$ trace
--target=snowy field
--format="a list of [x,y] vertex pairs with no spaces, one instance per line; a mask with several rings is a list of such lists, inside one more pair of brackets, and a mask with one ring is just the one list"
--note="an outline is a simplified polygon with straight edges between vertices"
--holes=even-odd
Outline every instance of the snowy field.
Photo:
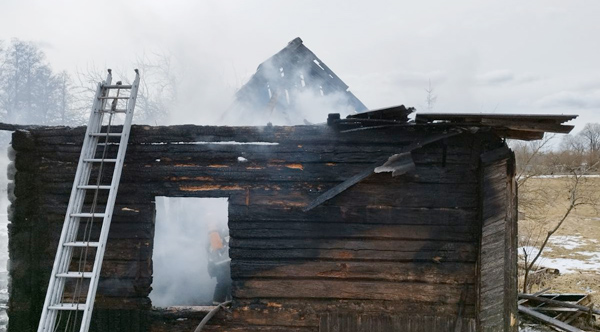
[[[561,274],[569,274],[584,271],[600,271],[600,251],[580,250],[586,248],[594,247],[598,244],[598,240],[594,239],[585,239],[581,236],[557,236],[550,239],[550,246],[545,248],[537,264],[546,267],[559,269]],[[522,254],[524,249],[530,258],[538,254],[538,248],[528,247],[519,247],[519,254]],[[554,248],[561,247],[569,251],[568,255],[560,255],[563,257],[547,257],[553,255]]]

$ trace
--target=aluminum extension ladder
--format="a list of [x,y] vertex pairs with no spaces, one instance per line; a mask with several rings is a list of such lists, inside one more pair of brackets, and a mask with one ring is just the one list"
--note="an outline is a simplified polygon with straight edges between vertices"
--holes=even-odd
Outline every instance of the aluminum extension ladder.
[[88,332],[104,254],[124,160],[139,86],[139,73],[136,68],[136,78],[131,85],[122,85],[120,81],[111,86],[112,76],[109,68],[107,79],[98,86],[84,140],[53,267],[39,325],[38,332],[72,331]]

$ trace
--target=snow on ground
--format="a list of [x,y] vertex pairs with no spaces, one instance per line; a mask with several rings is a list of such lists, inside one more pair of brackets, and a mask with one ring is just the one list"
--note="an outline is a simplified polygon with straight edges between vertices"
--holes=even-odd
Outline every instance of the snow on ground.
[[[575,257],[549,257],[545,254],[552,252],[552,248],[546,247],[537,263],[540,266],[557,269],[562,273],[574,273],[578,271],[596,271],[600,270],[600,252],[580,251],[576,251],[576,249],[585,246],[588,242],[593,243],[597,243],[597,241],[583,239],[582,236],[557,236],[549,240],[549,245],[556,247],[560,247],[572,251],[571,255]],[[531,260],[539,252],[538,248],[526,246],[519,248],[519,254],[522,255],[524,249]]]
[[564,248],[564,249],[571,250],[575,249],[584,245],[585,240],[583,240],[582,236],[555,236],[550,239],[550,243],[554,246],[560,246]]

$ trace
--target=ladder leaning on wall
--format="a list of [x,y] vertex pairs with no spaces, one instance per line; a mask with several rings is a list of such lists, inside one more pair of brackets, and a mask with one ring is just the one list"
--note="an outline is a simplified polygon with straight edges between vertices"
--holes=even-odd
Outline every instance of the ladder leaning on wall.
[[139,83],[139,73],[136,68],[136,77],[131,85],[124,85],[119,82],[111,86],[112,76],[109,68],[107,79],[98,85],[80,156],[62,231],[37,332],[74,331],[87,332],[89,328],[104,254],[129,136]]

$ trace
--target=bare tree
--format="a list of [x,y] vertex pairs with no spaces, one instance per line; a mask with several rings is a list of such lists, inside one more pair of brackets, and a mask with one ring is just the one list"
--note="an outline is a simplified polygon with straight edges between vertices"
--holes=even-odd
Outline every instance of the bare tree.
[[[578,135],[573,136],[569,135],[564,137],[558,149],[551,143],[555,135],[545,135],[542,140],[529,142],[515,141],[509,143],[515,153],[517,164],[517,179],[519,195],[519,214],[525,216],[533,222],[526,223],[527,227],[521,229],[519,244],[522,248],[524,263],[522,267],[523,277],[523,291],[527,292],[534,281],[530,276],[551,238],[561,227],[576,208],[583,205],[589,205],[596,206],[600,199],[594,180],[586,176],[595,169],[595,165],[591,165],[582,162],[588,151],[584,140]],[[560,174],[565,177],[558,181],[564,181],[566,188],[557,188],[547,185],[541,185],[537,182],[530,183],[533,179],[554,174]],[[566,189],[568,193],[568,203],[563,209],[558,219],[551,218],[549,214],[549,206],[556,206],[556,202],[561,200]]]
[[428,86],[425,90],[426,94],[426,107],[427,111],[432,111],[434,107],[437,100],[437,96],[438,95],[434,94],[434,89],[431,83],[431,79],[430,78],[428,82]]
[[517,173],[516,178],[519,188],[530,178],[548,172],[542,159],[550,146],[555,136],[554,134],[545,134],[541,140],[529,141],[511,141],[510,145],[515,154],[517,165]]
[[[172,61],[170,56],[162,53],[152,53],[148,55],[145,53],[136,58],[134,67],[140,70],[140,84],[134,117],[134,122],[139,123],[156,124],[165,122],[171,109],[177,98],[177,79]],[[77,108],[81,110],[85,110],[90,108],[93,94],[95,93],[97,83],[103,81],[105,77],[106,70],[98,68],[92,64],[81,70],[77,70],[77,78],[78,84],[77,89],[79,98],[76,99]],[[122,80],[125,84],[130,83],[129,78],[131,69],[125,70],[117,69],[113,71],[113,75],[117,77],[122,77]]]
[[528,276],[541,256],[551,237],[557,232],[567,219],[572,212],[578,207],[584,205],[597,206],[600,198],[597,188],[592,179],[586,176],[592,167],[581,167],[576,169],[572,169],[568,184],[568,189],[569,195],[568,200],[568,204],[561,217],[555,225],[548,230],[537,252],[531,260],[529,261],[530,253],[523,247],[524,262],[525,260],[524,269],[523,292],[527,294],[529,283]]
[[519,202],[518,207],[520,215],[526,215],[530,218],[539,221],[544,218],[544,208],[555,199],[550,193],[544,192],[544,188],[540,188],[536,186],[527,186],[528,180],[553,172],[547,166],[546,158],[551,149],[553,140],[556,136],[552,134],[545,134],[542,140],[536,141],[510,141],[509,144],[515,154],[516,162],[516,178],[519,197]]
[[588,150],[592,153],[597,153],[600,149],[600,123],[587,123],[579,134],[578,134],[586,140],[588,146]]
[[21,123],[50,124],[67,123],[61,120],[61,108],[65,115],[62,119],[66,120],[67,109],[69,105],[70,95],[69,90],[65,88],[69,79],[65,73],[55,74],[50,66],[44,59],[44,53],[33,43],[13,39],[6,49],[1,50],[0,63],[0,115],[3,121]]

